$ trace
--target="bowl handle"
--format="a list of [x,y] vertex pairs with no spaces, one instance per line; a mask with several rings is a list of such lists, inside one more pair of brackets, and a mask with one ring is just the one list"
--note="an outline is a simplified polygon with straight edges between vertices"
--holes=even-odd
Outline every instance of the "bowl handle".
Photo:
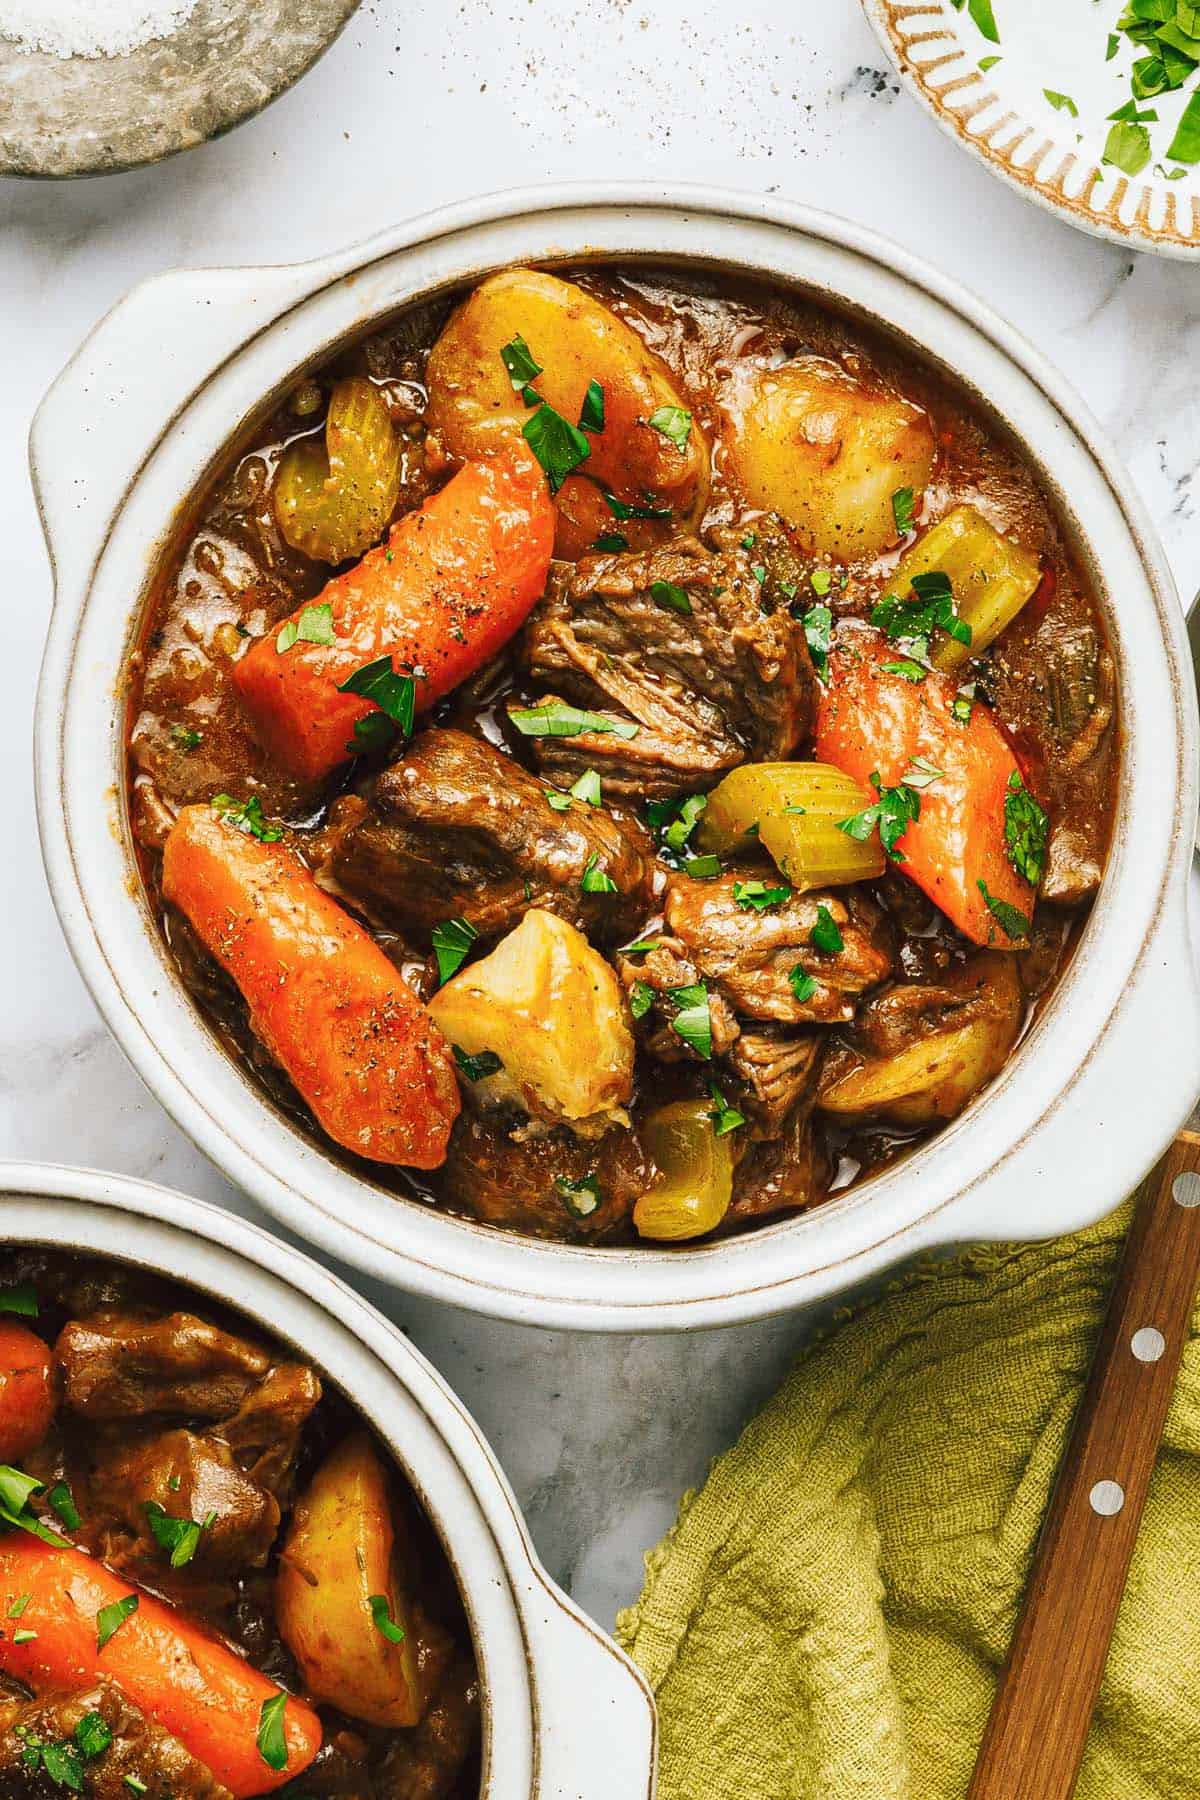
[[[1200,1094],[1200,983],[1188,925],[1186,883],[1179,879],[1169,895],[1157,930],[1146,946],[1137,977],[1123,999],[1120,1020],[1101,1039],[1067,1093],[1060,1097],[1045,1123],[959,1199],[930,1221],[929,1247],[983,1240],[1031,1240],[1061,1236],[1083,1228],[1096,1218],[1093,1196],[1098,1189],[1122,1196],[1134,1191],[1187,1119]],[[1139,1109],[1136,1096],[1149,1091],[1155,1096],[1154,1108]]]
[[657,1718],[653,1699],[645,1679],[623,1652],[565,1597],[539,1584],[524,1614],[532,1664],[536,1674],[539,1750],[534,1800],[654,1800],[656,1788]]
[[170,271],[141,283],[100,320],[52,385],[36,413],[30,433],[31,474],[54,572],[56,596],[85,592],[115,514],[147,457],[193,395],[240,347],[328,279],[328,266],[311,263],[259,269]]

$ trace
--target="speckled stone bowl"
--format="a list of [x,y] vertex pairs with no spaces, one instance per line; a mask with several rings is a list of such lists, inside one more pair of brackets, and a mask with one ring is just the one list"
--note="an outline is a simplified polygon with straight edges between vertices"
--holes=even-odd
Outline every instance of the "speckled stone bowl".
[[153,162],[216,137],[256,113],[291,86],[332,43],[359,4],[359,0],[199,0],[193,13],[171,37],[146,44],[121,57],[67,58],[32,51],[0,37],[0,174],[59,177],[111,172]]

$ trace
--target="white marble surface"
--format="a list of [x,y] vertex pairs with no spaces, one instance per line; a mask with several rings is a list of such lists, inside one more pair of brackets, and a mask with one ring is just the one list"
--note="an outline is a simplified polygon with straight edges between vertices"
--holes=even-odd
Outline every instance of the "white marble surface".
[[[0,183],[0,542],[3,558],[0,719],[7,843],[0,894],[4,972],[0,1010],[0,1155],[99,1165],[152,1178],[254,1212],[178,1133],[112,1047],[62,945],[37,856],[29,757],[32,702],[51,589],[26,471],[25,432],[38,398],[89,325],[138,277],[172,265],[291,260],[364,236],[400,216],[484,190],[553,178],[692,178],[779,192],[862,220],[933,259],[990,300],[1072,375],[1120,448],[1163,534],[1183,592],[1200,582],[1200,412],[1193,399],[1200,340],[1200,272],[1096,243],[1026,205],[961,155],[892,83],[854,0],[435,0],[368,0],[336,46],[296,90],[230,137],[158,168],[76,184]],[[605,1624],[639,1586],[641,1552],[669,1522],[675,1501],[778,1379],[804,1327],[796,1320],[681,1340],[583,1340],[495,1325],[392,1294],[381,1298],[461,1392],[500,1451],[549,1568]]]

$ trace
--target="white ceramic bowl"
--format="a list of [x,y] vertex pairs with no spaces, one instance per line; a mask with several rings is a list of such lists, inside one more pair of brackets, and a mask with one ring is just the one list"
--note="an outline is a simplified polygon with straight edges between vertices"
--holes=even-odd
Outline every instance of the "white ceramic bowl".
[[[516,1320],[586,1329],[650,1329],[730,1323],[826,1296],[912,1252],[958,1240],[1051,1237],[1103,1216],[1145,1172],[1191,1106],[1200,1067],[1200,1007],[1183,906],[1195,808],[1197,725],[1182,619],[1164,558],[1132,486],[1081,404],[1057,374],[987,306],[899,248],[854,225],[776,200],[692,188],[533,192],[478,201],[402,225],[369,243],[303,266],[172,273],[143,283],[97,327],[45,399],[31,434],[34,476],[55,571],[56,600],[38,699],[36,761],[41,836],[51,890],[80,969],[126,1054],[175,1118],[236,1183],[328,1252],[418,1291]],[[234,432],[340,340],[400,306],[509,264],[601,256],[721,266],[771,278],[842,306],[919,347],[1009,425],[1037,469],[1104,607],[1121,669],[1121,786],[1113,846],[1104,884],[1072,964],[1018,1055],[961,1118],[911,1158],[817,1209],[723,1243],[687,1249],[590,1249],[528,1241],[397,1199],[346,1171],[278,1114],[218,1046],[177,979],[132,876],[123,782],[121,666],[145,602],[146,584],[181,506],[209,476]]]
[[306,1256],[218,1208],[150,1184],[93,1171],[0,1162],[0,1267],[6,1245],[40,1243],[136,1263],[240,1309],[310,1359],[360,1407],[409,1479],[438,1533],[454,1569],[471,1624],[484,1699],[482,1800],[653,1800],[656,1725],[653,1699],[635,1666],[553,1583],[536,1559],[513,1495],[486,1442],[456,1397],[401,1332],[349,1288]]

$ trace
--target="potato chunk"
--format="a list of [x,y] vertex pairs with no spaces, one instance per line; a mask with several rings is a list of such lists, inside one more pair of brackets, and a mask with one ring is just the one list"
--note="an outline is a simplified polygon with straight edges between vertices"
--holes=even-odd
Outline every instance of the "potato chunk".
[[[614,312],[576,285],[539,271],[517,269],[499,273],[482,282],[451,317],[430,354],[427,373],[430,424],[453,456],[484,456],[524,427],[535,409],[522,395],[526,385],[573,426],[580,422],[590,383],[598,383],[603,395],[603,429],[585,431],[590,453],[577,474],[568,478],[557,497],[562,517],[557,548],[560,555],[582,555],[600,531],[618,529],[633,543],[643,541],[647,521],[623,520],[618,527],[598,487],[606,488],[627,506],[670,508],[672,528],[695,522],[707,501],[710,451],[698,423],[665,416],[668,408],[689,412],[689,401],[667,368]],[[521,339],[541,371],[516,388],[501,351]],[[650,423],[657,416],[679,439]]]
[[489,955],[456,974],[428,1003],[434,1021],[453,1046],[472,1095],[484,1104],[514,1104],[546,1122],[567,1124],[581,1136],[599,1136],[613,1124],[628,1125],[624,1106],[632,1093],[634,1042],[626,1017],[621,987],[612,969],[571,923],[534,907]]
[[[366,1432],[356,1432],[331,1453],[297,1501],[291,1529],[280,1556],[275,1606],[281,1635],[300,1666],[310,1693],[357,1719],[385,1727],[414,1726],[422,1719],[447,1650],[419,1625],[419,1613],[400,1590],[394,1565],[395,1521],[385,1469]],[[405,1636],[394,1644],[377,1621],[376,1612]]]
[[881,388],[868,386],[830,359],[807,354],[776,369],[764,369],[739,393],[730,413],[733,477],[749,504],[780,515],[812,554],[845,562],[872,557],[898,540],[891,497],[898,489],[911,488],[918,501],[933,467],[935,447],[930,419],[920,407]]
[[[974,957],[942,985],[896,986],[869,1002],[855,1028],[869,1047],[866,1055],[848,1044],[834,1047],[823,1066],[817,1106],[838,1116],[880,1119],[911,1127],[953,1118],[999,1071],[1017,1040],[1023,1015],[1022,994],[1014,960],[996,952]],[[873,1044],[880,1045],[881,1054],[869,1053]]]

